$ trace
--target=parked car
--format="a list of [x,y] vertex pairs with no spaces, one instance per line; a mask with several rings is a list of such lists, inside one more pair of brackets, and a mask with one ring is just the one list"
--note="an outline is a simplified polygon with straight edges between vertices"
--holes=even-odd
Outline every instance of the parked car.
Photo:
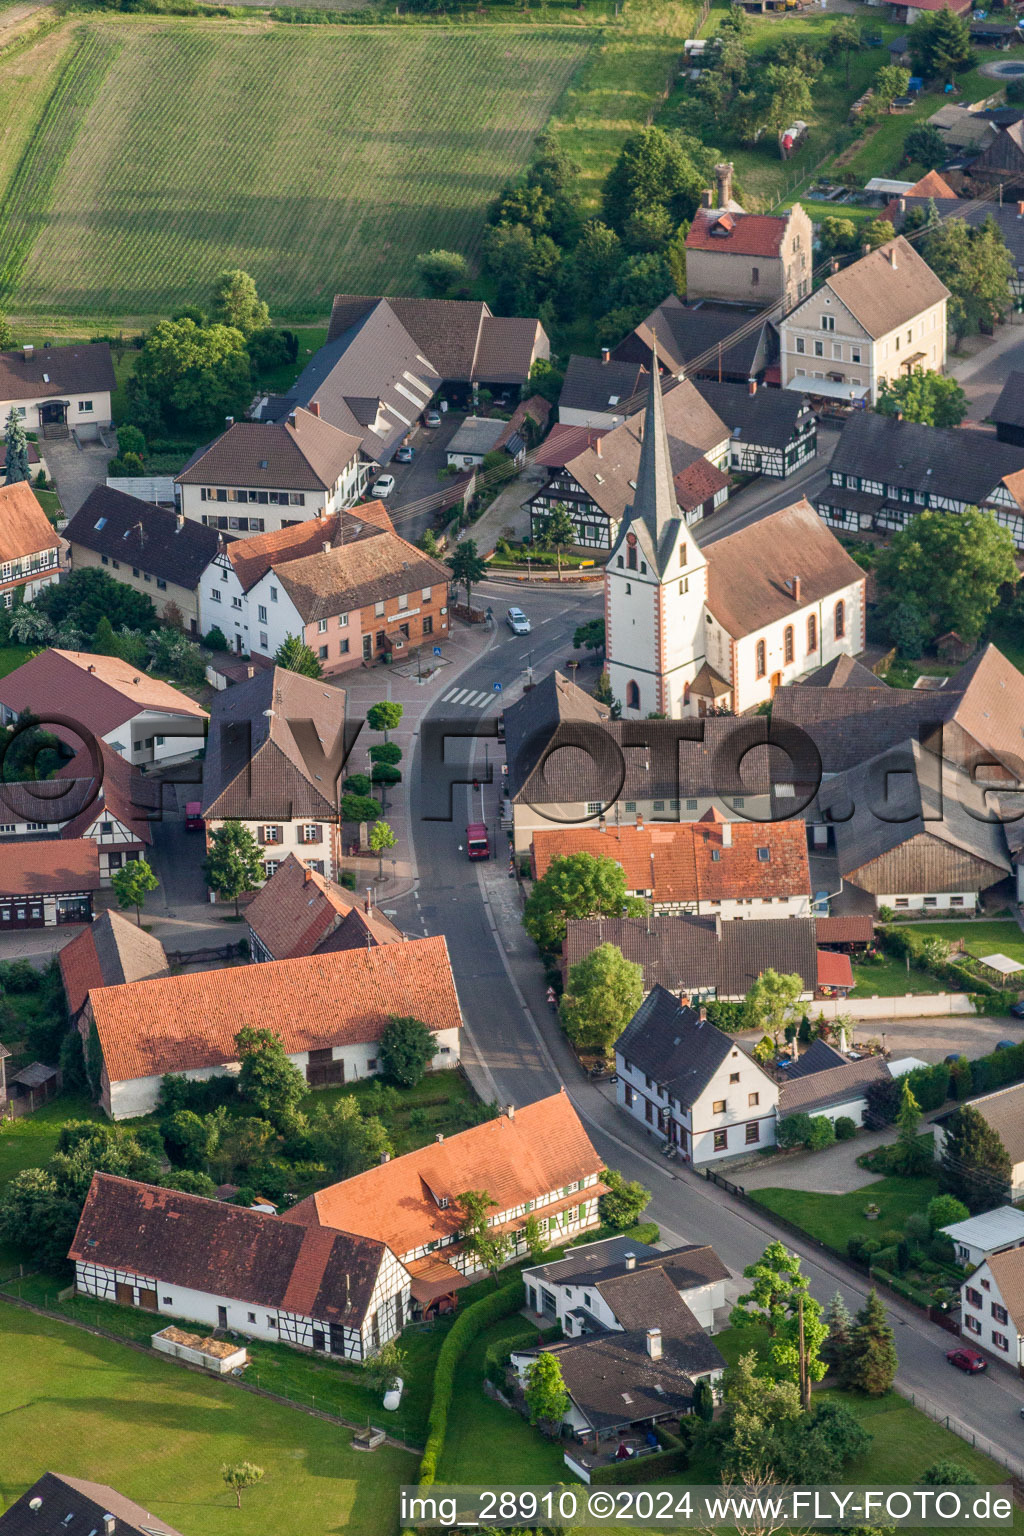
[[398,463],[410,463],[414,460],[415,450],[411,445],[403,444],[398,449],[395,454],[395,461]]
[[1020,1018],[1024,1018],[1024,998],[1016,1003],[1010,1006],[1009,1012],[1013,1017]]
[[430,409],[424,414],[423,421],[424,425],[429,428],[438,428],[441,424],[441,414],[435,409]]
[[371,497],[384,500],[388,499],[394,491],[396,483],[394,475],[385,474],[378,477],[372,485],[370,493]]
[[969,1373],[976,1373],[986,1370],[988,1362],[986,1358],[977,1351],[966,1347],[947,1351],[946,1356],[947,1361],[962,1371]]
[[998,1051],[1016,1048],[1017,1042],[1007,1039],[997,1041],[997,1043],[994,1049]]
[[511,607],[507,610],[506,621],[514,634],[519,635],[529,634],[531,630],[530,622],[519,607]]

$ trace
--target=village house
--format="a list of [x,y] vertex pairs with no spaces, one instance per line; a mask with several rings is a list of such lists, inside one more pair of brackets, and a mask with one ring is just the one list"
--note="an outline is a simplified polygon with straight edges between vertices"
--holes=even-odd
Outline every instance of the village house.
[[998,441],[1024,448],[1024,372],[1011,369],[998,399],[989,414],[996,427]]
[[[572,518],[580,547],[608,549],[614,545],[623,519],[635,493],[645,431],[645,411],[640,411],[581,451],[576,458],[553,470],[546,484],[529,501],[532,535],[541,535],[545,519],[555,505],[564,505]],[[690,381],[682,380],[669,390],[664,400],[664,416],[669,448],[673,505],[688,524],[701,519],[728,499],[729,479],[723,468],[729,458],[730,431]]]
[[38,841],[23,839],[4,846],[0,860],[0,931],[88,923],[92,919],[94,893],[101,887],[97,844],[89,838],[80,837],[75,839]]
[[667,375],[695,378],[704,377],[747,384],[750,379],[778,384],[778,337],[772,324],[763,314],[761,305],[745,309],[733,304],[717,304],[703,301],[687,306],[673,293],[611,351],[614,360],[631,362],[650,370],[653,358]]
[[204,747],[207,713],[188,695],[119,658],[50,647],[30,659],[0,681],[0,722],[8,726],[26,711],[77,749],[82,738],[75,727],[84,729],[134,766],[164,765],[193,757]]
[[[1000,1089],[967,1101],[972,1109],[978,1112],[1003,1143],[1010,1160],[1010,1176],[1007,1197],[1010,1203],[1018,1203],[1024,1196],[1024,1083]],[[945,1114],[936,1118],[933,1124],[936,1158],[941,1159],[945,1143],[945,1126],[950,1116]]]
[[84,1531],[92,1536],[166,1536],[181,1536],[177,1531],[142,1507],[107,1485],[46,1471],[0,1517],[0,1536],[62,1536],[73,1528]]
[[60,950],[57,957],[71,1021],[75,1024],[92,988],[110,987],[170,974],[167,959],[162,943],[142,927],[114,910],[100,912],[91,924]]
[[404,942],[404,935],[372,904],[369,894],[362,900],[316,871],[294,854],[289,854],[246,908],[247,934],[253,961],[292,959],[311,954],[370,948],[378,945]]
[[74,570],[102,568],[118,580],[150,598],[158,616],[165,619],[169,610],[178,612],[185,630],[193,637],[200,635],[200,583],[222,543],[221,535],[212,528],[178,513],[105,486],[96,486],[69,522],[64,535],[70,547],[70,563]]
[[288,1221],[354,1232],[386,1244],[410,1273],[414,1315],[426,1317],[453,1309],[457,1293],[485,1268],[465,1237],[460,1197],[468,1191],[485,1192],[494,1202],[487,1228],[512,1238],[511,1261],[526,1254],[525,1223],[533,1215],[546,1244],[562,1246],[574,1236],[599,1224],[598,1199],[604,1192],[603,1165],[563,1088],[559,1093],[518,1109],[510,1105],[496,1118],[449,1137],[439,1135],[433,1143],[312,1194],[285,1214]]
[[651,1133],[677,1147],[683,1159],[699,1164],[775,1144],[778,1085],[746,1052],[740,1044],[708,1021],[703,1007],[692,1008],[658,984],[649,993],[615,1044],[617,1083],[616,1102]]
[[243,1027],[271,1027],[281,1036],[285,1051],[313,1089],[360,1080],[378,1072],[377,1044],[391,1017],[417,1017],[433,1032],[437,1046],[429,1070],[453,1069],[459,1061],[461,1016],[445,940],[440,936],[381,946],[92,988],[78,1025],[85,1045],[94,1037],[102,1055],[100,1103],[114,1121],[148,1113],[156,1106],[163,1075],[174,1072],[196,1081],[239,1071],[235,1037]]
[[785,479],[815,456],[817,449],[817,419],[807,400],[794,392],[759,387],[754,379],[745,386],[702,379],[695,384],[703,399],[731,429],[728,468],[740,474],[757,474]]
[[528,1307],[549,1322],[557,1316],[566,1338],[532,1348],[514,1348],[510,1362],[521,1384],[526,1385],[531,1367],[543,1352],[556,1356],[569,1400],[562,1425],[578,1442],[566,1455],[567,1464],[588,1482],[595,1463],[640,1448],[642,1430],[693,1410],[696,1383],[703,1379],[714,1388],[720,1380],[726,1363],[709,1336],[715,1308],[722,1306],[728,1271],[711,1246],[687,1245],[660,1252],[625,1235],[573,1249],[567,1258],[523,1271]]
[[27,481],[0,486],[0,604],[10,610],[17,601],[30,603],[47,587],[59,580],[62,544]]
[[781,381],[785,387],[850,403],[859,401],[875,406],[882,385],[919,369],[943,371],[946,359],[946,308],[949,292],[916,250],[900,235],[832,275],[780,321]]
[[56,347],[37,348],[29,343],[19,349],[0,353],[0,416],[5,422],[12,410],[21,419],[27,431],[37,433],[44,438],[67,438],[72,430],[81,438],[94,438],[111,425],[111,393],[116,383],[109,345],[100,341]]
[[688,301],[713,300],[769,306],[774,303],[790,306],[810,293],[813,263],[813,237],[811,220],[798,202],[779,216],[730,211],[728,207],[697,209],[686,237],[686,293]]
[[176,478],[182,514],[211,528],[239,535],[277,530],[323,517],[356,501],[366,491],[372,464],[361,456],[361,437],[353,432],[339,430],[314,409],[295,408],[281,422],[229,421],[225,433],[194,456]]
[[1008,1204],[945,1226],[939,1229],[953,1241],[957,1262],[966,1268],[975,1268],[994,1254],[1024,1247],[1024,1211]]
[[1017,1247],[1008,1251],[998,1252],[986,1258],[961,1286],[961,1334],[967,1342],[985,1350],[1017,1371],[1024,1371],[1024,1249]]
[[722,714],[688,722],[683,739],[678,725],[649,721],[610,720],[608,708],[557,672],[552,672],[503,712],[507,772],[503,772],[503,794],[517,852],[528,852],[535,832],[556,827],[632,823],[639,814],[645,822],[694,822],[714,808],[725,820],[768,822],[772,817],[773,759],[767,747],[768,720],[762,716],[740,720]]
[[659,375],[653,372],[642,452],[630,506],[624,515],[605,569],[606,664],[610,685],[626,719],[642,719],[653,712],[674,719],[726,710],[738,715],[769,701],[779,686],[817,668],[841,652],[856,653],[865,645],[865,575],[804,499],[702,547],[676,507]]
[[805,918],[810,916],[811,889],[805,824],[797,819],[776,823],[729,822],[712,809],[697,822],[645,824],[638,813],[636,825],[565,828],[535,831],[531,849],[532,878],[544,878],[553,859],[583,852],[616,860],[624,870],[627,894],[648,899],[654,915],[719,915],[722,919]]
[[[935,185],[941,180],[933,172],[907,192],[893,199],[882,214],[899,231],[903,228],[908,212],[915,211],[918,217],[934,203],[938,217],[943,220],[953,217],[976,229],[990,219],[994,221],[1011,256],[1010,291],[1017,298],[1024,296],[1024,199],[1007,197],[1002,202],[985,195],[976,198],[958,198],[951,187]],[[993,114],[983,110],[983,103],[973,108],[951,105],[942,108],[928,123],[938,129],[949,143],[951,157],[960,146],[953,141],[964,140],[968,153],[976,154],[992,142],[1000,127]],[[956,127],[947,126],[948,117],[953,117]]]
[[347,1361],[362,1362],[401,1331],[409,1315],[409,1276],[385,1243],[341,1230],[307,1227],[268,1214],[103,1173],[95,1173],[69,1254],[75,1266],[75,1291],[79,1295],[179,1317],[249,1337],[319,1352]]
[[892,1075],[885,1059],[880,1056],[868,1056],[861,1060],[850,1060],[828,1043],[820,1039],[813,1042],[803,1054],[795,1057],[780,1087],[777,1110],[780,1121],[793,1114],[821,1116],[835,1123],[840,1118],[851,1119],[857,1127],[863,1126],[867,1103],[867,1091],[871,1084],[890,1080]]
[[446,461],[448,466],[462,469],[480,467],[488,454],[499,449],[501,440],[505,434],[507,424],[501,417],[481,417],[470,415],[462,422],[446,447]]
[[[345,715],[345,691],[282,668],[254,669],[254,675],[218,694],[212,704],[209,739],[203,767],[202,809],[208,845],[212,834],[228,820],[243,821],[265,851],[264,866],[269,879],[287,854],[296,850],[310,867],[334,880],[338,874],[342,850],[337,783],[340,760],[330,767],[341,744]],[[305,735],[305,723],[311,720],[316,742]],[[320,753],[311,758],[309,753],[318,744]]]
[[829,482],[816,496],[817,509],[828,525],[845,533],[866,530],[887,533],[904,529],[918,512],[926,508],[956,514],[974,506],[991,511],[999,523],[1009,529],[1018,548],[1024,548],[1024,447],[963,428],[940,429],[867,411],[857,411],[845,423],[829,467]]
[[610,429],[622,424],[646,392],[647,369],[637,362],[612,360],[609,348],[602,347],[599,359],[573,353],[568,360],[558,404],[558,422],[564,425]]

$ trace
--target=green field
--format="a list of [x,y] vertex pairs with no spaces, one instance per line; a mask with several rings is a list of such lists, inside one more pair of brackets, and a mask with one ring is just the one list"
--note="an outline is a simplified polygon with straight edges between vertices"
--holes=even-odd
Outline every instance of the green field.
[[250,270],[277,317],[323,316],[338,288],[364,292],[409,290],[416,253],[441,245],[474,253],[489,199],[529,156],[533,142],[597,35],[580,29],[312,26],[102,17],[69,25],[57,64],[49,41],[42,46],[46,91],[34,76],[26,89],[36,112],[29,132],[0,137],[0,251],[0,303],[21,315],[152,316],[197,299],[225,266]]
[[[369,1455],[351,1451],[348,1430],[247,1393],[233,1384],[199,1376],[171,1362],[45,1319],[12,1305],[0,1303],[0,1509],[11,1503],[47,1469],[108,1483],[190,1536],[306,1536],[312,1531],[371,1536],[397,1530],[397,1486],[414,1478],[415,1456],[386,1446]],[[221,1479],[222,1465],[250,1459],[265,1469],[264,1482],[244,1495],[241,1511]]]

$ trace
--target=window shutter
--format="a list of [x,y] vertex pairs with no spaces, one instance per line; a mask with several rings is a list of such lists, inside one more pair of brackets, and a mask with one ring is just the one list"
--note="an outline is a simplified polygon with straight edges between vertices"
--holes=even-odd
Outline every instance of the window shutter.
[[321,843],[322,837],[322,827],[316,823],[307,827],[306,838],[307,843],[316,844]]

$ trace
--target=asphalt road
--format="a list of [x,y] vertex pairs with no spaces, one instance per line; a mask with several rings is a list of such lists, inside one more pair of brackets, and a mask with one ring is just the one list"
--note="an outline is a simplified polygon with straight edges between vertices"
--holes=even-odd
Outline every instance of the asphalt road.
[[[503,858],[489,865],[471,864],[460,849],[465,820],[479,818],[480,801],[470,788],[455,789],[453,822],[421,820],[423,795],[418,746],[412,774],[413,832],[419,869],[429,872],[414,892],[396,901],[397,919],[407,933],[445,934],[467,1026],[463,1054],[470,1071],[502,1103],[526,1104],[565,1085],[602,1157],[654,1191],[649,1214],[660,1223],[665,1240],[711,1242],[735,1275],[757,1258],[774,1232],[769,1221],[687,1169],[667,1164],[650,1141],[610,1102],[608,1089],[583,1080],[544,1001],[545,982],[532,945],[521,931],[506,921],[507,951],[496,940],[496,915],[516,900],[513,882],[502,880]],[[999,1368],[977,1378],[954,1373],[943,1357],[952,1337],[897,1301],[888,1309],[897,1337],[902,1387],[925,1397],[938,1411],[953,1413],[1012,1461],[1024,1462],[1024,1434],[1018,1410],[1024,1405],[1024,1382]],[[539,677],[570,654],[572,629],[596,610],[596,594],[531,591],[519,599],[535,625],[528,645],[507,633],[458,682],[471,698],[515,677],[530,652]],[[814,1293],[823,1301],[840,1288],[851,1308],[861,1305],[865,1284],[820,1247],[785,1239],[802,1254]],[[440,700],[427,718],[464,718],[454,697]],[[507,590],[491,584],[478,594],[500,614]],[[497,806],[497,785],[484,789],[484,814],[492,825]],[[470,712],[484,720],[497,709],[490,705]]]

